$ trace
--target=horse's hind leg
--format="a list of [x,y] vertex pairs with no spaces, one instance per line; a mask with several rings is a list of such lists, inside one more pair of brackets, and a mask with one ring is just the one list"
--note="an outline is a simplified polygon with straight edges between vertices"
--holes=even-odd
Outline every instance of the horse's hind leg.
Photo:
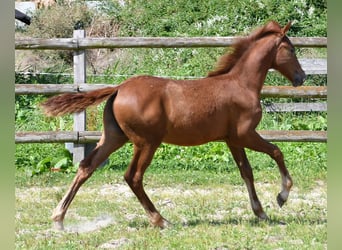
[[70,204],[81,186],[92,174],[101,163],[113,152],[122,146],[128,139],[124,137],[120,138],[116,138],[115,141],[109,140],[104,139],[103,135],[96,148],[84,159],[80,162],[78,170],[74,179],[69,189],[65,195],[59,203],[55,209],[51,218],[52,218],[55,223],[55,228],[62,230],[64,229],[63,223],[64,217]]
[[263,210],[262,206],[257,196],[254,184],[254,179],[252,169],[246,155],[244,148],[235,147],[227,143],[229,147],[235,161],[239,168],[241,176],[245,182],[247,187],[252,208],[255,215],[262,219],[267,219],[267,216]]
[[165,228],[169,224],[167,220],[162,217],[153,204],[145,192],[143,185],[143,176],[146,169],[148,167],[159,144],[155,146],[149,144],[145,144],[142,148],[134,144],[134,155],[129,167],[124,176],[126,181],[142,205],[149,217],[150,221],[152,225],[157,226],[161,228]]
[[78,170],[74,179],[69,189],[65,195],[59,203],[55,209],[53,213],[52,218],[55,222],[56,229],[63,229],[63,220],[68,208],[80,187],[92,174],[101,163],[113,152],[125,144],[128,140],[128,139],[119,126],[113,114],[112,106],[115,96],[114,94],[107,102],[104,109],[103,119],[104,125],[104,131],[99,142],[94,150],[84,159],[80,162]]

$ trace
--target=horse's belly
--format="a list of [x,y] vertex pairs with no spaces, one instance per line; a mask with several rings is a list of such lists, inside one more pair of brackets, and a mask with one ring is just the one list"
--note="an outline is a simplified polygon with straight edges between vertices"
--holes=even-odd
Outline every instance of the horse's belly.
[[217,130],[203,126],[202,128],[182,129],[169,129],[163,139],[163,142],[182,146],[192,146],[199,145],[207,143],[211,141],[215,141],[223,139],[225,137],[225,133],[226,132]]

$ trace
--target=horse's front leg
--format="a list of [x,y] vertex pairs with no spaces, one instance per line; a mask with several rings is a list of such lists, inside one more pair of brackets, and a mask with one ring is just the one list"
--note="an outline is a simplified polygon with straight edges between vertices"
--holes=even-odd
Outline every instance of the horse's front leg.
[[246,134],[244,138],[241,138],[245,146],[250,149],[268,154],[271,158],[275,160],[278,166],[282,180],[282,188],[280,192],[277,197],[278,206],[282,207],[287,200],[293,183],[292,179],[287,169],[285,164],[283,155],[280,149],[275,145],[265,140],[255,131],[251,131],[250,133]]
[[254,184],[254,179],[252,169],[246,155],[244,148],[236,147],[228,144],[228,142],[227,141],[228,147],[229,147],[235,161],[240,171],[241,176],[245,182],[247,187],[252,208],[255,215],[261,219],[266,219],[268,218],[264,211],[260,202],[257,196]]

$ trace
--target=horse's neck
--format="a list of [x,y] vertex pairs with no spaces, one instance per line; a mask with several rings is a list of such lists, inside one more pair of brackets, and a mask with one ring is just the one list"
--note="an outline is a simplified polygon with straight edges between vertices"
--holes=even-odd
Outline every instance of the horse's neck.
[[276,50],[275,44],[273,40],[267,39],[269,40],[264,39],[260,40],[254,46],[248,53],[244,55],[235,67],[236,71],[234,72],[236,76],[239,80],[241,85],[245,85],[246,88],[256,91],[260,94],[262,88],[268,71],[271,67],[273,61],[276,54],[275,50]]

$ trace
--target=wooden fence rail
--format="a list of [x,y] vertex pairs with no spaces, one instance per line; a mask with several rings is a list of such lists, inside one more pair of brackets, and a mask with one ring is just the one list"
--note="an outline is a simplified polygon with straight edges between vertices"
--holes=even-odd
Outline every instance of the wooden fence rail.
[[[86,84],[85,67],[85,62],[84,57],[86,49],[113,48],[188,48],[211,47],[229,47],[240,37],[189,37],[177,38],[155,37],[133,37],[97,38],[84,38],[84,31],[74,31],[74,38],[46,39],[19,39],[15,41],[15,49],[22,50],[74,50],[74,84],[15,84],[15,95],[22,95],[40,94],[51,95],[65,93],[85,92],[104,87],[108,87],[108,84]],[[84,157],[85,148],[82,149],[81,144],[97,142],[100,139],[101,131],[85,131],[85,112],[74,115],[74,131],[42,132],[16,132],[15,137],[15,143],[45,143],[50,142],[57,143],[70,142],[74,144],[79,151],[76,156],[74,155],[74,162],[78,161]],[[297,97],[304,98],[327,98],[327,86],[304,86],[295,88],[288,86],[264,86],[261,93],[262,97],[291,98]],[[274,141],[295,142],[327,142],[327,135],[326,131],[258,131],[267,140]],[[295,47],[327,48],[327,38],[323,37],[289,37]],[[307,74],[327,74],[327,64],[325,59],[301,59],[300,61],[304,69]],[[301,111],[305,105],[307,110],[315,111],[326,111],[327,106],[326,103],[314,103],[314,105],[306,103],[301,104],[293,103],[290,108],[291,111]],[[277,104],[277,109],[285,111],[289,111],[289,109]],[[266,106],[266,111],[272,112],[275,106]]]
[[[37,143],[50,142],[54,143],[73,142],[78,144],[87,143],[94,143],[99,141],[101,135],[101,131],[53,131],[55,132],[50,131],[48,132],[20,132],[16,133],[15,138],[16,143]],[[327,142],[327,135],[326,131],[310,131],[306,130],[286,131],[279,131],[259,130],[258,132],[261,136],[267,140],[271,141],[286,142]]]
[[[227,47],[232,45],[240,37],[182,37],[178,38],[166,37],[114,37],[112,38],[72,38],[38,39],[40,38],[32,39],[19,39],[15,41],[15,49],[20,49],[63,50],[80,50],[91,49],[106,48],[110,49],[117,48],[183,48],[216,47]],[[327,38],[323,37],[290,37],[291,42],[298,47],[327,47]]]
[[[51,95],[55,94],[68,93],[85,92],[97,89],[116,85],[100,84],[87,84],[82,84],[15,84],[15,95],[38,94]],[[262,90],[261,95],[263,97],[288,98],[292,97],[303,98],[327,98],[327,86],[303,86],[299,87],[283,86],[264,86]]]

